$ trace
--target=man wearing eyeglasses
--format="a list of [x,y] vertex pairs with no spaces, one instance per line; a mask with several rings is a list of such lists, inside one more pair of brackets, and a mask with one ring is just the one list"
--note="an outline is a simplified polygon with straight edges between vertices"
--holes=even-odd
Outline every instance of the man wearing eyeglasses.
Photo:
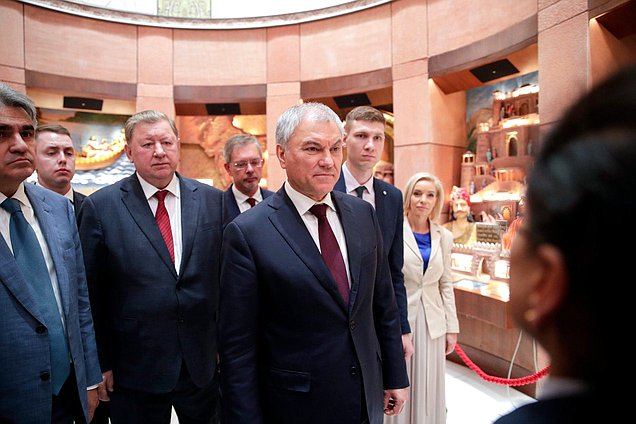
[[246,211],[274,193],[274,192],[259,187],[263,165],[262,150],[258,141],[254,136],[247,134],[239,134],[228,139],[224,147],[225,169],[233,182],[224,193],[224,226],[241,213]]

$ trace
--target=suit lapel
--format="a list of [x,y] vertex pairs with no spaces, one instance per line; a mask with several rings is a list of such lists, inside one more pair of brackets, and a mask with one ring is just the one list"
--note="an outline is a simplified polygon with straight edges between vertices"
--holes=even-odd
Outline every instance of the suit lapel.
[[324,262],[317,247],[292,202],[285,193],[283,186],[274,196],[274,200],[270,205],[278,211],[269,217],[271,223],[282,236],[299,258],[315,276],[324,289],[335,299],[346,313],[347,307],[328,268]]
[[44,322],[44,318],[41,315],[35,299],[35,294],[30,284],[25,281],[23,276],[11,251],[5,241],[0,235],[0,280],[5,286],[32,316],[40,322]]
[[[361,240],[359,236],[359,229],[357,225],[357,220],[349,206],[344,202],[337,195],[332,196],[336,205],[343,228],[345,236],[351,280],[350,301],[349,305],[350,309],[355,303],[360,284],[361,258],[360,252],[362,251],[361,244]],[[346,192],[343,196],[347,196]]]
[[440,227],[430,222],[431,234],[431,254],[429,260],[429,264],[431,263],[433,258],[437,255],[441,246],[441,231]]
[[411,251],[414,256],[421,262],[421,266],[423,267],[423,260],[413,232],[408,222],[408,219],[404,218],[404,229],[403,236],[406,248]]
[[344,174],[341,169],[340,177],[334,187],[334,190],[346,193],[346,185],[345,183]]
[[145,196],[136,174],[132,174],[121,187],[122,193],[122,201],[136,223],[172,274],[177,277],[175,268],[165,243]]
[[44,196],[33,191],[25,184],[25,191],[33,208],[34,212],[39,224],[40,229],[43,235],[53,262],[58,282],[59,291],[65,315],[68,315],[70,289],[69,286],[69,278],[60,247],[60,240],[61,240],[55,220],[51,213],[51,207]]
[[180,182],[181,202],[181,215],[182,237],[182,251],[180,269],[180,275],[184,270],[191,253],[195,236],[198,221],[199,203],[195,187],[185,180],[179,177]]

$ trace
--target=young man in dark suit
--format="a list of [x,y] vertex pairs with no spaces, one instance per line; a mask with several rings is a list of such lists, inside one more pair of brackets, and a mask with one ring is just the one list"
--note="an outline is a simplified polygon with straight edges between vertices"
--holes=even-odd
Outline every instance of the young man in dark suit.
[[37,183],[42,186],[68,198],[72,202],[77,217],[83,199],[87,196],[72,189],[71,182],[75,172],[76,155],[69,130],[61,125],[53,124],[37,126],[36,132],[35,157],[36,161]]
[[388,259],[393,287],[400,314],[402,340],[405,357],[408,361],[414,350],[410,335],[411,332],[407,315],[407,298],[402,269],[404,259],[403,224],[403,202],[402,193],[393,185],[374,177],[374,167],[381,158],[385,141],[385,118],[381,111],[369,106],[361,106],[353,109],[347,114],[344,125],[345,135],[344,140],[348,158],[342,166],[342,171],[334,189],[362,198],[374,206],[381,229],[384,243],[384,252]]
[[342,159],[342,122],[332,110],[320,103],[306,103],[289,108],[279,119],[276,130],[277,156],[288,178],[278,192],[264,200],[262,205],[238,216],[225,227],[221,275],[222,293],[220,327],[221,386],[224,400],[223,424],[249,423],[382,424],[384,414],[393,415],[400,413],[407,398],[408,381],[400,337],[400,323],[385,255],[382,251],[380,230],[373,208],[365,202],[332,189],[338,178]]
[[158,111],[144,111],[131,116],[125,126],[127,155],[135,166],[135,174],[86,197],[80,212],[80,232],[95,320],[97,341],[104,381],[100,388],[100,399],[110,400],[111,423],[170,423],[172,407],[182,423],[216,422],[218,391],[216,367],[217,347],[217,315],[219,292],[219,261],[222,231],[222,191],[175,173],[180,155],[178,133],[174,121]]
[[224,193],[224,224],[228,223],[241,213],[253,207],[274,192],[259,187],[264,163],[262,155],[262,149],[256,137],[249,134],[238,134],[227,140],[223,151],[225,163],[224,168],[232,179],[232,183]]

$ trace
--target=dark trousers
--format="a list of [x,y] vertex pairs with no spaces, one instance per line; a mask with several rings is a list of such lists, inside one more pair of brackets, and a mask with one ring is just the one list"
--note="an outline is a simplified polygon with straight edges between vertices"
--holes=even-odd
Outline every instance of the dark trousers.
[[152,393],[124,388],[117,385],[117,376],[114,374],[115,384],[114,390],[110,395],[110,419],[112,424],[170,424],[173,406],[180,424],[218,424],[218,405],[219,389],[217,376],[206,386],[202,388],[195,385],[191,379],[185,363],[182,363],[179,379],[174,390],[168,393]]
[[52,409],[51,424],[61,424],[86,423],[78,392],[75,374],[71,366],[71,371],[69,376],[58,394],[52,396]]

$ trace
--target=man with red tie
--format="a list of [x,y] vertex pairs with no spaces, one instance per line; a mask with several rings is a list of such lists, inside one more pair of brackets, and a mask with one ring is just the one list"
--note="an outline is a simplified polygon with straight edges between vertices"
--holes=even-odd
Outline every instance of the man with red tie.
[[80,211],[79,226],[95,323],[97,342],[104,382],[100,387],[100,400],[110,401],[111,423],[170,423],[172,407],[182,423],[217,423],[218,382],[216,375],[217,337],[216,322],[219,292],[219,262],[222,228],[222,191],[179,175],[176,171],[180,155],[178,132],[173,120],[158,111],[143,111],[132,116],[125,125],[127,157],[134,163],[136,172],[128,178],[98,191],[86,198]]
[[241,213],[253,207],[274,192],[259,187],[264,164],[262,150],[257,138],[249,134],[238,134],[227,140],[223,151],[225,163],[224,167],[233,182],[224,193],[224,224],[228,223]]
[[338,178],[342,159],[343,128],[339,116],[326,106],[318,103],[306,103],[289,108],[278,120],[276,134],[278,160],[288,176],[283,187],[257,207],[238,216],[226,226],[224,233],[221,275],[220,338],[221,384],[224,424],[293,423],[382,424],[384,414],[394,415],[400,412],[408,396],[405,389],[408,385],[400,334],[400,321],[378,223],[372,206],[363,200],[332,190]]

